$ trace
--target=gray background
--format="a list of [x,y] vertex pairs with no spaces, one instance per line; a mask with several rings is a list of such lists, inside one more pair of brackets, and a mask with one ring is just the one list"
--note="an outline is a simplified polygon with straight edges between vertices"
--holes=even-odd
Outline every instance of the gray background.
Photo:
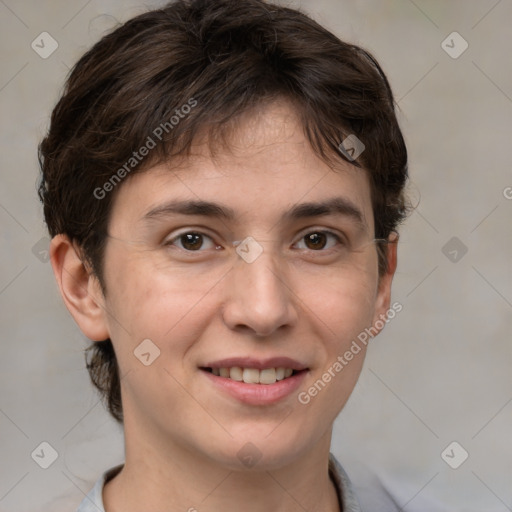
[[[393,300],[403,303],[403,310],[371,345],[365,368],[352,397],[336,423],[333,449],[355,482],[367,510],[384,511],[365,490],[382,484],[405,511],[512,511],[512,354],[510,338],[512,303],[512,199],[511,147],[512,103],[512,2],[508,0],[450,1],[306,0],[287,4],[302,7],[342,38],[362,45],[374,53],[390,78],[401,110],[400,119],[410,151],[410,196],[418,206],[402,229]],[[0,77],[1,131],[0,200],[1,252],[0,285],[1,352],[0,361],[0,512],[74,510],[99,475],[109,467],[123,461],[122,433],[104,411],[88,380],[82,352],[87,343],[61,302],[49,263],[45,259],[45,229],[35,191],[38,172],[35,147],[47,127],[48,118],[68,71],[78,57],[110,27],[162,2],[118,1],[0,0],[1,73]],[[30,456],[44,440],[58,452],[58,459],[45,471]],[[44,60],[30,46],[43,30],[50,33],[60,46]],[[458,469],[452,469],[440,455],[455,440],[470,456]],[[441,43],[456,30],[470,46],[457,58],[449,57]],[[461,40],[450,38],[446,42],[454,53],[461,50]],[[461,448],[456,447],[448,459],[453,464],[459,460]]]

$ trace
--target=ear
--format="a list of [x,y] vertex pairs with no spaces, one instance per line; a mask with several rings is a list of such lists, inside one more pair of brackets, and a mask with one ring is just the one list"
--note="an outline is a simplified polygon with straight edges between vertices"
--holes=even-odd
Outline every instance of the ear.
[[87,269],[79,255],[75,246],[66,235],[58,234],[52,240],[50,246],[50,260],[64,303],[85,336],[94,341],[101,341],[110,337],[107,326],[104,298],[98,279]]
[[[387,257],[387,270],[380,276],[375,306],[375,312],[373,322],[374,329],[378,331],[382,330],[383,326],[379,329],[375,326],[382,324],[385,319],[390,308],[391,296],[391,288],[392,282],[397,266],[397,255],[398,233],[394,232],[389,236],[385,249]],[[381,321],[377,323],[378,319]]]

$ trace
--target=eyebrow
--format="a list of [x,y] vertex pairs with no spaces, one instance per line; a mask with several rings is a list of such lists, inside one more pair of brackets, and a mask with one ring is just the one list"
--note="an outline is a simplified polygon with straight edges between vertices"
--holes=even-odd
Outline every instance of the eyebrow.
[[163,218],[177,214],[203,216],[221,218],[227,220],[233,220],[235,217],[235,212],[230,208],[216,203],[199,200],[179,200],[169,202],[156,206],[146,213],[142,218],[144,220]]
[[354,203],[346,198],[340,197],[336,197],[325,201],[302,203],[294,206],[290,211],[285,214],[285,218],[292,220],[296,220],[321,216],[338,214],[350,218],[362,227],[367,227],[363,213]]
[[[283,215],[283,219],[291,221],[329,215],[341,215],[350,218],[363,228],[368,228],[361,210],[349,199],[341,197],[336,197],[318,202],[310,202],[297,204]],[[236,216],[234,210],[224,205],[212,202],[200,200],[175,200],[156,206],[143,215],[142,220],[147,221],[155,220],[178,214],[211,217],[226,220],[234,220]]]

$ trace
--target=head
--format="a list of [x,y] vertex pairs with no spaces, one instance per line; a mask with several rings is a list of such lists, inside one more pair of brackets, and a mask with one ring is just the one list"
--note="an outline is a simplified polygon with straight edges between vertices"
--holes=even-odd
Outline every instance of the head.
[[[208,450],[224,459],[228,457],[211,405],[231,427],[231,437],[248,435],[263,440],[291,408],[298,419],[289,438],[292,443],[301,432],[316,440],[346,402],[361,370],[364,350],[308,405],[287,398],[270,405],[232,401],[207,390],[219,363],[237,367],[226,359],[231,355],[263,360],[276,356],[296,356],[302,378],[298,391],[312,385],[348,348],[362,330],[369,327],[389,308],[390,285],[396,262],[396,228],[405,215],[403,190],[407,177],[407,155],[388,81],[375,59],[359,47],[345,43],[300,12],[258,0],[178,1],[130,20],[99,41],[74,67],[52,116],[48,134],[40,144],[41,181],[39,192],[52,242],[52,262],[66,305],[92,344],[86,353],[88,372],[115,420],[144,422],[157,435],[169,434],[191,449],[202,444],[200,429],[210,421]],[[341,144],[348,138],[365,148],[354,160]],[[183,416],[170,427],[165,408],[183,411]],[[141,363],[141,349],[152,360],[149,366]],[[257,257],[244,259],[241,250]]]

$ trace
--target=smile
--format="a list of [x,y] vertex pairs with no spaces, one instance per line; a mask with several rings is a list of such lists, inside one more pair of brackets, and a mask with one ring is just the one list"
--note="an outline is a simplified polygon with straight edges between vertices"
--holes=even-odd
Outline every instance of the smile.
[[249,384],[259,384],[270,385],[288,378],[292,376],[294,372],[293,368],[278,367],[276,368],[272,367],[263,369],[251,368],[244,368],[236,366],[228,368],[206,368],[205,370],[210,372],[214,375],[240,382],[243,382]]
[[213,365],[200,367],[201,372],[217,390],[228,396],[248,405],[262,406],[277,403],[294,395],[302,384],[310,370],[297,364],[292,368],[286,364],[290,360],[284,361],[280,360],[279,363],[284,365],[271,366],[267,364],[257,364],[247,361],[245,366],[236,366],[234,361],[229,364],[224,363],[220,366]]

